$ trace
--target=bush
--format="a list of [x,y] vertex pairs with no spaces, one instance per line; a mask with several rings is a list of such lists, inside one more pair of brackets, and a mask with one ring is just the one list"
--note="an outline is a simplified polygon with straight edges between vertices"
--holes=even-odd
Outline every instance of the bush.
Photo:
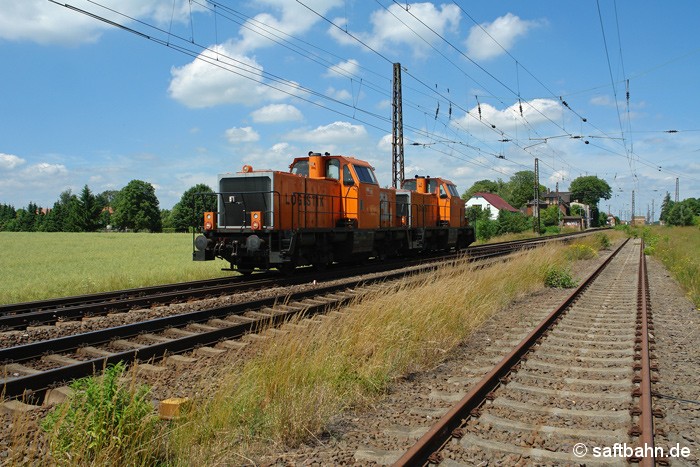
[[567,259],[572,260],[578,260],[591,259],[596,257],[597,255],[596,251],[590,246],[579,243],[575,243],[568,248],[566,253]]
[[91,377],[79,379],[70,385],[75,394],[48,414],[42,423],[42,428],[49,433],[50,447],[55,460],[61,463],[76,465],[92,464],[131,465],[144,465],[156,463],[153,454],[156,450],[151,447],[155,437],[157,419],[148,395],[150,390],[147,386],[127,387],[120,380],[125,371],[125,364],[121,361],[119,364],[106,368],[102,377]]
[[544,282],[545,286],[555,288],[573,288],[577,286],[577,282],[573,279],[569,270],[558,266],[552,266],[547,269]]
[[596,233],[594,239],[596,247],[600,250],[606,250],[610,248],[611,244],[611,242],[609,238],[605,233],[599,232],[600,233]]

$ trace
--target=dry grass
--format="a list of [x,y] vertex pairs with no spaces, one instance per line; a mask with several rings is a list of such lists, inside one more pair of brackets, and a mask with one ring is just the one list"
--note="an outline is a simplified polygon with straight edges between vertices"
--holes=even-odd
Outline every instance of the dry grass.
[[675,279],[679,282],[697,308],[700,309],[700,254],[700,230],[697,226],[685,227],[657,227],[645,229],[644,236],[646,248],[646,253],[657,257],[673,275]]
[[[367,296],[353,305],[351,310],[288,329],[288,333],[257,345],[258,355],[244,361],[236,361],[221,370],[221,379],[212,385],[211,379],[201,382],[201,387],[217,389],[198,393],[190,414],[170,427],[171,431],[146,443],[133,443],[123,465],[143,463],[144,459],[159,458],[172,465],[241,464],[263,453],[304,442],[323,432],[332,417],[350,408],[361,408],[372,404],[385,393],[395,379],[433,367],[482,323],[517,298],[543,287],[544,276],[551,267],[566,267],[565,245],[558,245],[520,254],[510,261],[476,271],[469,265],[457,263],[427,276],[405,280],[392,289]],[[36,452],[47,452],[48,435],[37,428],[36,422],[20,416],[9,432],[12,459],[22,462],[25,454],[37,458]],[[69,454],[72,459],[90,460],[80,449]],[[55,434],[60,428],[60,423],[51,431]]]
[[508,263],[477,271],[466,265],[448,267],[432,274],[416,285],[406,281],[395,291],[373,294],[354,305],[351,312],[323,319],[270,340],[262,349],[258,357],[225,370],[226,376],[221,388],[211,398],[199,401],[199,407],[171,437],[170,450],[176,464],[208,464],[220,462],[240,462],[272,446],[297,444],[321,432],[332,416],[350,407],[363,406],[385,392],[393,380],[409,373],[432,367],[485,320],[517,297],[542,287],[545,270],[564,261],[561,247],[548,247],[522,254]]

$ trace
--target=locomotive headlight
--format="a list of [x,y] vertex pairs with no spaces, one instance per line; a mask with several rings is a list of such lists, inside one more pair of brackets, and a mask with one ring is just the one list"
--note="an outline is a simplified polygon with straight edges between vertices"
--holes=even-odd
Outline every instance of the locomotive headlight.
[[197,250],[201,251],[205,251],[209,245],[210,241],[208,238],[202,235],[199,235],[195,240],[195,246]]
[[259,219],[259,215],[256,211],[253,215],[253,219]]

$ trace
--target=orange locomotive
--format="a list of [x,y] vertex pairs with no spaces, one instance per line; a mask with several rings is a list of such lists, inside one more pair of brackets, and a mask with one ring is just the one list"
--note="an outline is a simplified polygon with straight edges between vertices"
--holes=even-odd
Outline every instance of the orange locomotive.
[[219,175],[218,212],[205,212],[203,233],[195,239],[194,261],[208,261],[218,257],[230,262],[232,267],[245,275],[256,269],[292,269],[297,266],[310,264],[322,267],[334,262],[346,262],[418,252],[466,248],[475,238],[473,228],[467,225],[464,213],[464,203],[453,183],[442,178],[419,177],[404,181],[402,189],[380,188],[370,163],[352,157],[309,152],[308,157],[295,158],[288,172],[264,170],[256,171],[246,164],[240,173]]

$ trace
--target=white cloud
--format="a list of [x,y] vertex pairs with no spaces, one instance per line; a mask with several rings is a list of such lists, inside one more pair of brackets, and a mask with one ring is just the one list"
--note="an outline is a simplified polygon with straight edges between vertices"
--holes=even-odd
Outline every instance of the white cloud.
[[273,123],[295,121],[299,121],[303,119],[302,112],[293,105],[285,104],[271,104],[256,110],[251,113],[254,122],[259,123]]
[[351,59],[345,62],[341,62],[328,68],[328,69],[325,75],[327,77],[351,77],[357,74],[359,70],[359,63],[356,59]]
[[43,162],[33,165],[27,168],[24,172],[29,176],[37,178],[42,178],[46,176],[59,176],[66,175],[68,172],[67,168],[62,164],[52,164]]
[[15,155],[0,153],[0,168],[7,169],[11,170],[25,163],[25,160]]
[[233,127],[226,130],[225,135],[229,142],[233,144],[253,142],[259,141],[260,137],[258,133],[250,127],[243,127],[241,128]]
[[350,101],[352,98],[352,94],[348,91],[344,89],[336,89],[333,87],[329,87],[326,91],[325,95],[334,99],[341,101]]
[[171,97],[191,108],[204,108],[224,104],[232,104],[255,105],[265,101],[285,99],[291,95],[302,95],[303,91],[299,88],[298,84],[290,81],[283,83],[275,83],[274,87],[264,86],[263,68],[255,59],[236,53],[231,42],[219,45],[215,45],[204,51],[193,61],[181,67],[172,67],[171,72],[172,79],[168,90]]
[[[499,110],[489,104],[482,104],[472,109],[462,117],[453,120],[453,125],[469,128],[477,132],[492,124],[499,130],[508,132],[524,125],[534,126],[552,120],[556,122],[561,118],[562,110],[560,102],[549,99],[533,99],[535,100],[522,102],[522,116],[520,112],[520,104],[516,103],[503,110]],[[487,124],[487,126],[479,124],[479,120]],[[482,111],[479,115],[479,106]]]
[[[414,54],[421,55],[425,53],[429,46],[425,43],[436,43],[442,40],[429,30],[421,22],[438,34],[444,37],[448,31],[456,31],[462,13],[457,5],[441,5],[439,9],[432,3],[409,3],[407,13],[405,5],[392,4],[388,7],[388,11],[384,9],[374,11],[369,19],[373,29],[369,32],[351,32],[354,36],[358,37],[375,50],[389,50],[399,46],[406,46],[413,49]],[[353,44],[357,46],[357,42],[348,35],[331,25],[328,33],[342,44]],[[335,18],[334,23],[345,27],[345,20],[341,18]]]
[[343,4],[342,0],[307,0],[303,3],[309,6],[307,8],[299,2],[284,0],[257,0],[256,6],[266,6],[273,9],[280,16],[277,17],[270,13],[262,13],[247,21],[240,31],[241,39],[236,45],[238,53],[245,54],[257,49],[274,45],[275,41],[279,41],[279,37],[292,36],[300,36],[308,30],[321,19],[313,10],[324,16],[330,10]]
[[309,143],[330,145],[334,144],[351,143],[355,143],[360,139],[364,139],[367,135],[366,129],[361,125],[354,125],[348,122],[337,121],[328,125],[318,127],[309,131],[297,130],[290,133],[287,137],[291,140],[301,141]]
[[470,31],[466,41],[467,53],[470,57],[477,60],[494,58],[505,53],[504,49],[509,50],[514,46],[516,39],[524,36],[532,29],[540,25],[542,22],[523,20],[511,13],[507,14],[498,18],[491,23],[484,23],[479,26],[473,26]]
[[[114,27],[83,14],[44,0],[0,0],[0,39],[19,41],[30,41],[42,44],[59,44],[72,45],[95,42],[105,30]],[[169,23],[172,19],[176,22],[189,21],[190,7],[193,12],[204,10],[203,8],[186,0],[176,0],[175,4],[169,0],[103,0],[101,4],[121,12],[130,17],[142,20],[153,21],[161,25]],[[84,0],[74,0],[69,3],[75,7],[104,17],[121,24],[129,24],[134,22]]]

